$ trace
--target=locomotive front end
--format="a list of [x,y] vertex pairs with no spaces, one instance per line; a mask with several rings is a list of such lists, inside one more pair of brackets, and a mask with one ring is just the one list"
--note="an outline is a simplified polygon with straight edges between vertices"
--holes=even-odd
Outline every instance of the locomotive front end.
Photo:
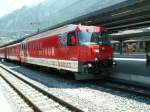
[[101,77],[106,76],[110,73],[108,73],[111,69],[113,65],[113,49],[109,39],[109,37],[106,31],[96,32],[81,31],[79,32],[78,33],[79,42],[80,48],[80,56],[79,70],[81,73],[91,75],[92,73],[92,77]]

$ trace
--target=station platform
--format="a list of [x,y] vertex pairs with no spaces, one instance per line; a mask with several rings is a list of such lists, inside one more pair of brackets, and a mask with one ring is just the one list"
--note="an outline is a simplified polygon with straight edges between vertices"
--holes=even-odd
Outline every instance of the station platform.
[[13,112],[10,105],[9,104],[6,99],[4,95],[3,94],[1,86],[0,87],[0,112]]
[[114,72],[122,73],[127,74],[133,74],[145,76],[150,76],[150,66],[148,66],[146,65],[146,61],[145,54],[116,54],[114,55],[114,59],[117,63],[117,65],[114,69]]
[[130,82],[128,81],[132,82],[139,83],[145,86],[145,85],[150,86],[150,66],[147,66],[146,64],[146,60],[144,52],[143,54],[138,53],[137,55],[137,53],[131,54],[124,53],[124,54],[115,53],[114,55],[114,59],[117,63],[115,67],[113,69],[113,75],[111,75],[112,78],[125,80],[125,82]]

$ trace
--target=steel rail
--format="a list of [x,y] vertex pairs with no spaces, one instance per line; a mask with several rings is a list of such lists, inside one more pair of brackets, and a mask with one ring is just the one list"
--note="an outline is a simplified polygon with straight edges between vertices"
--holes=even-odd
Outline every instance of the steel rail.
[[[51,99],[65,107],[74,112],[84,112],[84,111],[67,102],[57,97],[50,93],[45,90],[42,89],[36,85],[28,81],[17,75],[11,70],[8,68],[7,68],[3,65],[4,66],[0,65],[1,69],[2,68],[17,78],[29,85],[37,90]],[[36,111],[37,109],[37,112],[41,112],[40,109],[39,109],[35,106],[33,106]],[[31,101],[28,101],[28,100],[25,96],[25,100],[26,100],[30,103],[29,104],[33,105]],[[10,83],[12,86],[10,87],[16,88]],[[20,90],[17,90],[17,88],[14,90],[18,91]],[[24,97],[23,95],[19,93],[20,95]],[[6,79],[4,77],[1,78]],[[6,82],[9,83],[9,81]]]
[[108,81],[103,83],[102,86],[110,88],[117,90],[125,91],[131,93],[132,93],[143,96],[149,98],[150,98],[150,90],[149,89],[145,87],[141,87],[136,85],[123,83],[119,81],[119,82],[111,79],[109,80]]
[[42,112],[43,111],[39,109],[41,108],[39,108],[35,105],[34,104],[32,101],[23,94],[21,94],[23,93],[18,90],[20,89],[18,89],[10,82],[3,76],[2,76],[0,72],[0,78],[1,76],[3,80],[4,79],[9,85],[11,87],[15,90],[18,95],[22,97],[25,102],[31,107],[32,107],[34,111],[38,112]]

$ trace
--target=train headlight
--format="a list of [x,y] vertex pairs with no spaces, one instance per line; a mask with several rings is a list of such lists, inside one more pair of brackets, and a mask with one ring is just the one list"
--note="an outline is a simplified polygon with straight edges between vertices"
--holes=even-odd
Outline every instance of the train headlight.
[[113,65],[117,65],[117,62],[115,61],[113,61]]
[[88,65],[89,68],[93,66],[92,65],[90,62]]
[[94,51],[93,49],[94,53],[99,53],[99,49],[94,49]]
[[103,51],[106,49],[103,47],[100,49]]
[[98,58],[95,58],[95,61],[98,61]]

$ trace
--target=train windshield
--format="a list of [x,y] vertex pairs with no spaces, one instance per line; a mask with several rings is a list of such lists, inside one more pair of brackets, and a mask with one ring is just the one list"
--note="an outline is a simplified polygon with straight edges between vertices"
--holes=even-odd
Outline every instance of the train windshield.
[[103,33],[91,32],[78,32],[79,44],[82,45],[110,45],[110,42],[109,37],[107,33]]

